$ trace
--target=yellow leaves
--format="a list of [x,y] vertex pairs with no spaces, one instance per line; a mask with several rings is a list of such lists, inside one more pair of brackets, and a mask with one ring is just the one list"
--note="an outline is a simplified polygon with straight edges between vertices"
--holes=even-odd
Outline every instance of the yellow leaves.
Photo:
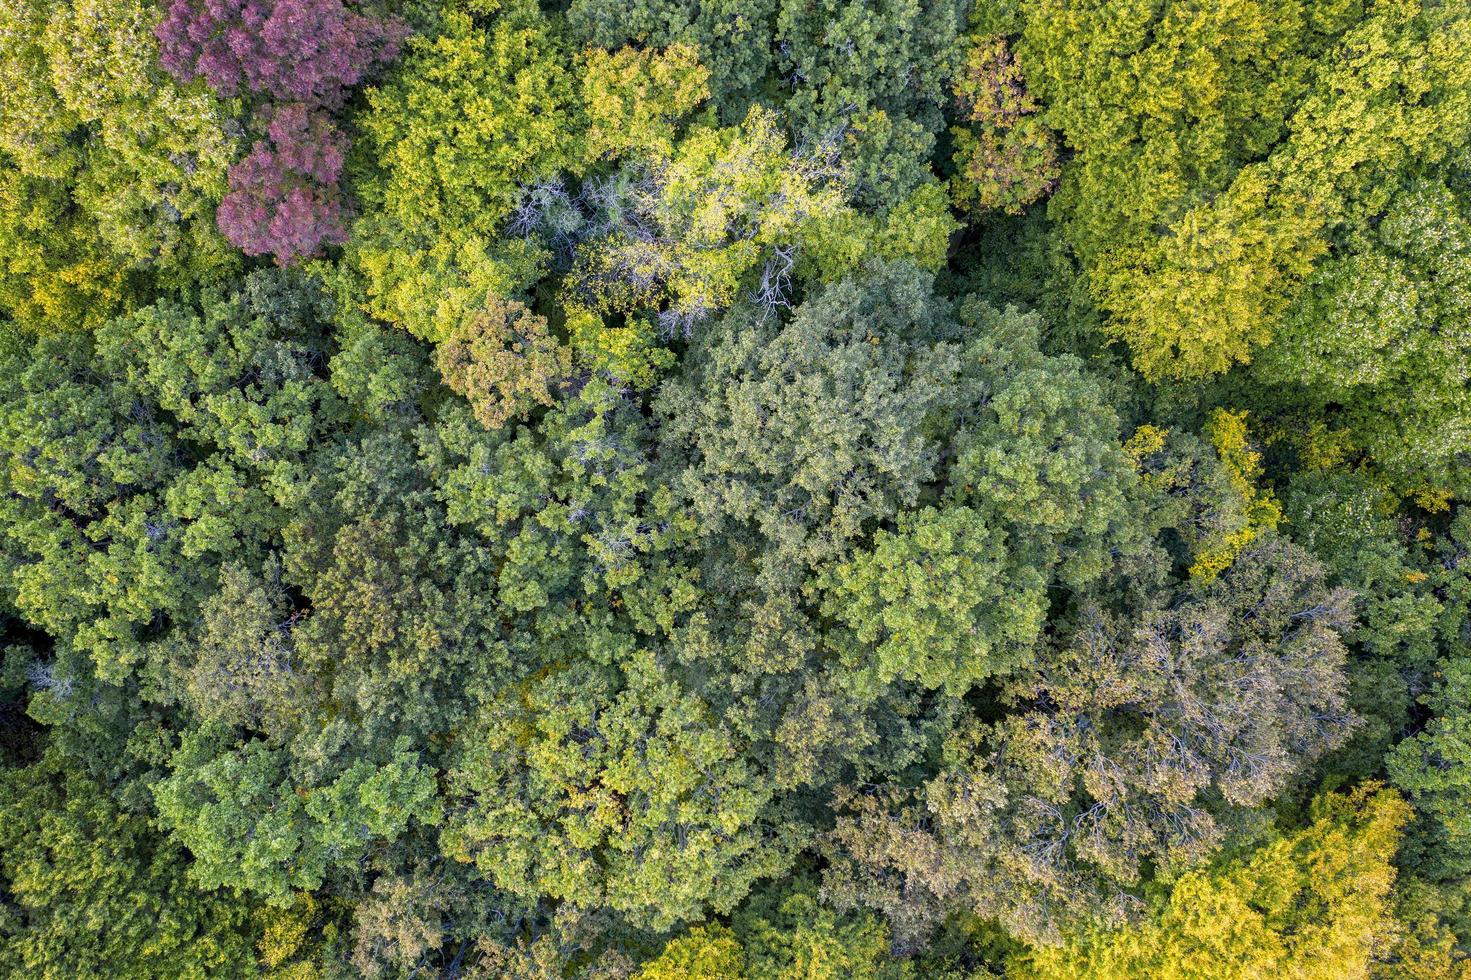
[[741,944],[726,926],[716,923],[709,926],[694,926],[685,934],[671,941],[659,956],[645,965],[637,976],[639,980],[742,980],[746,975],[745,955]]
[[1340,466],[1352,458],[1358,451],[1349,432],[1343,429],[1331,430],[1321,421],[1314,421],[1297,441],[1299,454],[1305,468],[1313,470],[1330,470]]
[[1235,364],[1249,361],[1252,350],[1270,341],[1272,327],[1285,309],[1293,284],[1305,278],[1327,245],[1319,236],[1326,220],[1316,208],[1298,206],[1275,192],[1266,168],[1245,168],[1226,193],[1183,214],[1166,235],[1136,249],[1117,252],[1100,259],[1093,278],[1101,300],[1112,312],[1108,330],[1130,344],[1135,366],[1151,381],[1166,377],[1199,377],[1223,372]]
[[285,907],[268,904],[262,906],[258,914],[262,927],[262,934],[257,946],[262,966],[275,970],[300,952],[306,943],[308,930],[318,917],[321,910],[319,901],[309,892],[296,892],[291,904]]
[[1282,516],[1281,505],[1271,493],[1258,489],[1257,482],[1262,474],[1260,455],[1249,447],[1246,424],[1247,413],[1216,409],[1207,427],[1207,434],[1215,447],[1233,488],[1242,500],[1245,508],[1245,526],[1225,536],[1223,540],[1203,546],[1197,553],[1189,574],[1205,582],[1212,581],[1233,562],[1243,549],[1264,532],[1275,529]]
[[1412,498],[1421,509],[1431,513],[1444,513],[1450,511],[1450,503],[1453,498],[1452,491],[1443,488],[1425,486],[1414,491]]
[[1255,350],[1271,342],[1284,313],[1343,224],[1376,214],[1410,166],[1440,163],[1461,141],[1471,118],[1471,19],[1463,10],[1409,1],[1374,5],[1366,17],[1343,7],[1233,0],[1226,3],[1165,5],[1124,12],[1114,4],[1082,4],[1080,11],[1045,2],[1030,19],[1020,50],[1021,61],[1048,106],[1045,116],[1077,151],[1055,202],[1097,302],[1109,315],[1108,332],[1130,344],[1136,367],[1149,379],[1208,377],[1250,360]]
[[614,159],[632,151],[648,158],[666,158],[671,154],[676,123],[709,95],[709,71],[699,63],[696,49],[682,42],[659,52],[626,47],[613,52],[591,47],[582,56],[582,100],[587,119],[584,154],[589,162]]
[[1143,424],[1138,427],[1133,435],[1123,445],[1123,451],[1132,461],[1136,471],[1140,469],[1145,457],[1161,451],[1164,447],[1169,431],[1149,424]]
[[1192,980],[1197,977],[1286,978],[1293,980],[1336,980],[1367,977],[1372,963],[1397,930],[1388,899],[1396,875],[1391,861],[1411,809],[1396,793],[1370,783],[1347,796],[1329,795],[1316,802],[1311,827],[1268,844],[1245,860],[1226,867],[1189,872],[1174,884],[1168,903],[1147,922],[1115,932],[1095,932],[1069,938],[1061,947],[1037,949],[1011,965],[1016,976],[1038,979],[1087,976],[1096,980]]

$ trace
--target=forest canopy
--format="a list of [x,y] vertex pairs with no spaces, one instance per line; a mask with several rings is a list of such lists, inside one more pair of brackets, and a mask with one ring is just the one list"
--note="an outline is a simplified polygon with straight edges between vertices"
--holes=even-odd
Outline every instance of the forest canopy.
[[1410,0],[0,0],[0,974],[19,977],[730,980],[1259,977],[1471,980],[1471,5]]

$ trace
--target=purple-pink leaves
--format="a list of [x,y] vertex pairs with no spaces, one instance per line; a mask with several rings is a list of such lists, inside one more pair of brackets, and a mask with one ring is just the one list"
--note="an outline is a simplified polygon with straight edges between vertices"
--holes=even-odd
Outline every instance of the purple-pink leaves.
[[303,104],[295,103],[275,109],[268,126],[268,139],[258,140],[248,155],[229,169],[229,191],[218,207],[217,220],[221,232],[233,244],[249,255],[271,254],[282,264],[317,253],[322,246],[346,242],[346,214],[338,186],[349,140],[323,113],[310,111]]
[[372,68],[394,58],[407,29],[399,20],[366,15],[347,7],[342,0],[175,0],[155,30],[163,66],[181,82],[201,78],[221,96],[252,95],[264,100],[260,117],[267,120],[267,138],[256,141],[249,154],[229,168],[229,190],[217,209],[217,226],[230,242],[250,255],[271,255],[282,265],[317,254],[323,246],[346,241],[347,213],[338,184],[349,142],[329,114],[343,106],[349,88],[362,82]]
[[281,101],[292,101],[332,108],[340,106],[347,88],[359,84],[374,65],[392,60],[406,31],[397,21],[370,17],[349,9],[339,0],[175,0],[156,31],[164,67],[183,82],[202,76],[213,90],[227,97],[246,92]]

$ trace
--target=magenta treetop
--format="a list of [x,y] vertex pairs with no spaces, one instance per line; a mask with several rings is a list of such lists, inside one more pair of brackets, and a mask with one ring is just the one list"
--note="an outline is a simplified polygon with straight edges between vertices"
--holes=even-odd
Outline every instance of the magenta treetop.
[[361,82],[372,65],[393,59],[406,30],[400,21],[364,15],[348,9],[341,0],[173,0],[168,13],[155,30],[164,67],[183,82],[202,76],[216,92],[230,97],[243,90],[281,100],[332,106],[340,104],[346,89]]
[[338,185],[348,145],[347,137],[322,113],[312,111],[299,102],[274,110],[268,126],[269,139],[259,140],[245,158],[230,167],[229,190],[216,211],[218,227],[230,242],[249,255],[272,255],[282,266],[318,252],[323,245],[344,243],[347,238],[347,214]]

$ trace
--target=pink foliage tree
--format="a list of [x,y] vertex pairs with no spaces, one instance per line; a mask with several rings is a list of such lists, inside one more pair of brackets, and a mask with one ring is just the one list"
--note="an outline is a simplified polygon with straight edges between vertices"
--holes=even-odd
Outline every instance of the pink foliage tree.
[[230,97],[243,91],[275,99],[335,107],[341,104],[347,88],[359,84],[374,65],[393,59],[406,32],[400,21],[369,16],[347,8],[341,0],[173,0],[167,15],[156,28],[163,66],[183,82],[202,76],[214,91]]
[[347,212],[338,184],[349,142],[327,114],[343,105],[349,88],[360,83],[374,66],[393,59],[407,30],[400,20],[366,15],[348,7],[342,0],[174,0],[156,30],[162,65],[181,82],[201,78],[220,95],[252,94],[266,100],[267,138],[256,142],[247,156],[229,168],[229,190],[217,209],[217,226],[229,241],[250,255],[271,255],[283,265],[317,253],[323,246],[347,241]]
[[348,146],[347,138],[325,115],[297,102],[277,108],[270,116],[267,139],[258,140],[248,155],[229,169],[229,190],[217,210],[218,228],[230,242],[249,255],[272,255],[282,266],[318,252],[323,245],[341,244],[347,240],[347,212],[338,186]]

